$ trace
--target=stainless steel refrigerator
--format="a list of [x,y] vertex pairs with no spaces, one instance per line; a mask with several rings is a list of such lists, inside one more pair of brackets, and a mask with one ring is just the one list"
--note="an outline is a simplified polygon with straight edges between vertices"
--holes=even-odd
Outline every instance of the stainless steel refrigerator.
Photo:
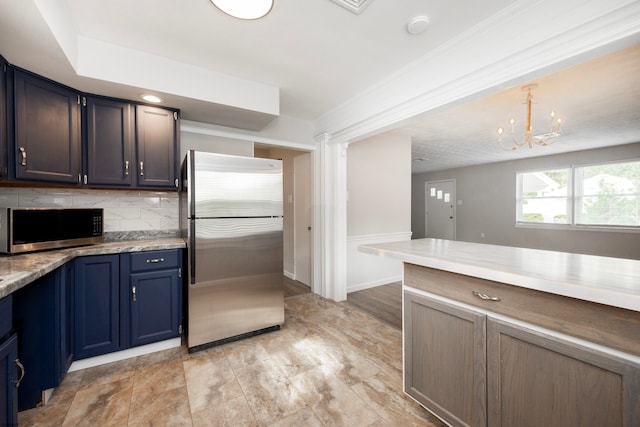
[[275,160],[208,153],[190,150],[187,154],[182,167],[185,189],[181,192],[180,203],[181,228],[187,243],[188,260],[187,309],[187,342],[190,352],[243,336],[278,328],[284,321],[283,260],[283,214],[282,161]]

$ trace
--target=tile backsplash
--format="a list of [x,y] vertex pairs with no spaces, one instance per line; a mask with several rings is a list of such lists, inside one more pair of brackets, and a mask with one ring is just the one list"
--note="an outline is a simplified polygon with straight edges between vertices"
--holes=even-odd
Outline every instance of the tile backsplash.
[[177,233],[179,226],[179,197],[177,192],[158,192],[140,191],[38,188],[0,187],[0,207],[33,207],[104,208],[104,232],[150,232],[154,231],[173,232]]

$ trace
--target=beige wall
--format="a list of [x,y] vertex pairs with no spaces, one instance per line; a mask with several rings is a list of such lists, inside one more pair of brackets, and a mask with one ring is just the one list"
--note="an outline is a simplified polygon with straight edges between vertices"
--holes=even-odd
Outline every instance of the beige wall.
[[411,174],[410,170],[411,158],[411,142],[409,137],[388,133],[350,144],[347,153],[347,183],[348,199],[347,236],[353,236],[392,233],[409,231],[411,226]]
[[397,261],[361,253],[357,250],[360,245],[410,239],[411,213],[411,142],[409,137],[388,133],[350,144],[347,153],[347,188],[348,192],[347,215],[347,293],[401,280],[402,264]]
[[[626,258],[640,259],[640,233],[574,230],[558,230],[523,228],[515,228],[516,204],[515,200],[516,182],[516,172],[523,171],[631,159],[640,159],[640,143],[618,146],[469,167],[414,175],[412,179],[412,222],[413,238],[421,238],[425,236],[424,215],[425,200],[424,193],[424,183],[430,181],[456,179],[457,200],[463,203],[456,206],[456,240],[589,254]],[[485,237],[481,239],[481,232]]]

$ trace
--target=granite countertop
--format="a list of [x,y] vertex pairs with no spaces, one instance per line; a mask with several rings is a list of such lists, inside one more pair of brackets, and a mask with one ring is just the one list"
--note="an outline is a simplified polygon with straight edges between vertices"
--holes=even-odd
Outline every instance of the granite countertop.
[[86,246],[16,255],[0,255],[0,298],[10,294],[63,265],[67,262],[79,256],[114,254],[120,253],[182,248],[186,246],[183,238],[162,238],[160,239],[121,241],[117,241]]
[[532,289],[636,311],[640,311],[640,260],[605,257],[473,243],[435,239],[417,239],[408,241],[363,245],[358,248],[360,252],[396,259],[404,262]]

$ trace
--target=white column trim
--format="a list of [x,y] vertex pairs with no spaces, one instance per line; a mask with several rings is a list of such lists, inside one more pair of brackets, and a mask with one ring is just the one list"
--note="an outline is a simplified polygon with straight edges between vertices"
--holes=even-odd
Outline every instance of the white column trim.
[[347,167],[346,156],[348,144],[333,144],[329,135],[323,134],[317,138],[317,150],[313,153],[314,159],[314,193],[315,197],[314,210],[314,284],[313,291],[324,297],[338,301],[346,300],[347,288],[347,237],[346,233],[347,215],[347,205],[346,200],[347,188],[346,177]]

